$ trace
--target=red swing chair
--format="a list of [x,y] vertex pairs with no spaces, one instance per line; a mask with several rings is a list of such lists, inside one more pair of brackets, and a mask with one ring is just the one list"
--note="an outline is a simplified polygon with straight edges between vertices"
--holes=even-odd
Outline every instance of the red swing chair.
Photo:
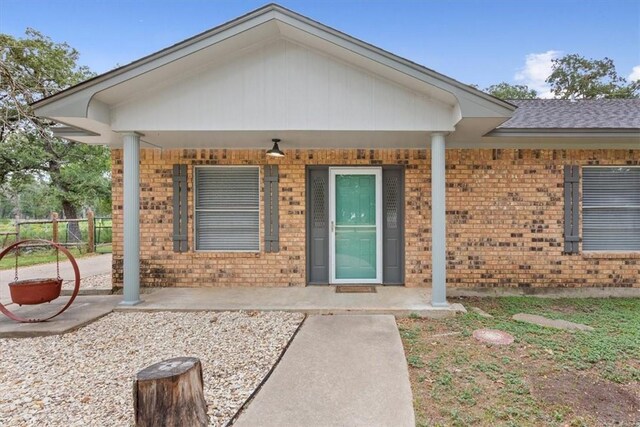
[[[31,319],[19,316],[11,312],[7,307],[0,303],[0,311],[14,321],[29,323],[42,322],[54,318],[66,310],[71,304],[78,294],[80,282],[80,275],[77,263],[71,253],[63,246],[51,241],[36,239],[18,241],[5,248],[0,254],[0,260],[11,251],[15,249],[15,260],[14,281],[9,283],[9,287],[11,299],[14,304],[23,305],[35,305],[50,302],[60,297],[63,280],[60,276],[60,267],[59,252],[62,252],[68,259],[73,267],[75,278],[75,286],[71,297],[65,306],[56,313],[48,317]],[[28,279],[19,279],[19,272],[18,261],[20,246],[33,245],[35,244],[52,246],[56,251],[56,277]]]

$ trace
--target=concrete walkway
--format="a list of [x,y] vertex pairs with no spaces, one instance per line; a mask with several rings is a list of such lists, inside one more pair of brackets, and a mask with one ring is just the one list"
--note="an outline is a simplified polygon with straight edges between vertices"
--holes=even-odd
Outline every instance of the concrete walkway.
[[466,311],[461,304],[452,304],[447,308],[436,308],[431,306],[430,289],[418,288],[408,288],[397,286],[377,286],[377,293],[336,293],[334,286],[308,286],[306,287],[266,288],[162,288],[141,296],[143,302],[135,306],[118,306],[115,310],[148,311],[230,311],[242,310],[303,312],[309,314],[390,314],[398,316],[407,316],[412,314],[424,317],[440,318]]
[[[82,278],[109,273],[112,269],[112,254],[103,254],[82,258],[76,259]],[[51,277],[56,275],[56,263],[48,263],[25,267],[19,267],[19,275],[20,279],[36,278],[41,277]],[[14,280],[14,269],[0,271],[0,301],[4,304],[10,302],[8,283]],[[62,278],[66,280],[73,279],[73,270],[69,261],[60,263],[60,273]],[[60,259],[64,259],[63,254]]]
[[273,373],[234,425],[239,427],[300,426],[314,427],[343,426],[415,426],[412,397],[407,366],[402,344],[394,317],[386,315],[343,315],[339,316],[310,316],[303,325]]

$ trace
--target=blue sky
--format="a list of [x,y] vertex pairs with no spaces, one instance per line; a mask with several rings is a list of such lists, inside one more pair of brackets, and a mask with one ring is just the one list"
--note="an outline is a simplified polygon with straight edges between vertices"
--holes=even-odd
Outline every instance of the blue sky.
[[[477,84],[483,87],[502,81],[527,84],[541,91],[545,90],[543,81],[551,58],[567,53],[578,53],[587,57],[600,58],[607,56],[613,59],[620,74],[627,77],[634,71],[640,79],[640,0],[538,0],[361,1],[310,1],[280,0],[280,4],[318,21],[464,82]],[[0,0],[0,32],[20,37],[28,26],[34,28],[58,41],[66,41],[81,52],[81,63],[100,73],[142,57],[264,5],[266,1],[172,0]]]

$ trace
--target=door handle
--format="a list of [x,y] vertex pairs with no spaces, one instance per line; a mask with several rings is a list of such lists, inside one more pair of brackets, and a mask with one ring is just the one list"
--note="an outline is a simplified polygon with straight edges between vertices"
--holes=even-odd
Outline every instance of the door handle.
[[335,232],[335,225],[334,221],[331,221],[331,231],[332,233]]

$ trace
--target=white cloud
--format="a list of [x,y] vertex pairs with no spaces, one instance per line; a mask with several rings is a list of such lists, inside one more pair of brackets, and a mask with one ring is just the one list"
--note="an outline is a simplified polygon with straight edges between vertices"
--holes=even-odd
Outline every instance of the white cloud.
[[628,79],[629,81],[633,81],[640,80],[640,65],[637,65],[632,68],[632,72],[629,74]]
[[560,51],[551,50],[541,53],[533,53],[526,55],[524,67],[514,75],[516,81],[522,84],[526,84],[529,88],[537,91],[540,98],[552,98],[553,96],[548,85],[545,81],[552,72],[552,60],[557,58],[563,53]]

